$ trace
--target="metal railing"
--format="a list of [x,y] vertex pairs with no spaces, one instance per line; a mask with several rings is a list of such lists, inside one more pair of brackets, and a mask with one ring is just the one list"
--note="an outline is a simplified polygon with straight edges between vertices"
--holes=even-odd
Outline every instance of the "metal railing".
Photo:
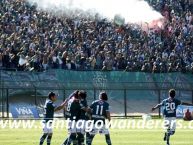
[[[10,106],[15,103],[26,102],[26,104],[32,104],[38,107],[43,102],[42,98],[45,98],[50,91],[54,91],[59,94],[58,103],[60,103],[70,94],[75,90],[83,90],[87,91],[88,97],[88,104],[97,99],[100,91],[106,91],[109,97],[109,103],[111,107],[111,111],[113,116],[118,117],[139,116],[145,113],[149,113],[152,106],[156,104],[161,102],[161,100],[167,97],[169,89],[174,88],[177,90],[177,98],[178,98],[184,101],[193,103],[193,80],[191,75],[185,76],[182,74],[177,74],[175,79],[172,77],[165,80],[170,80],[168,82],[160,78],[164,78],[165,74],[159,75],[162,77],[157,77],[154,82],[154,76],[150,76],[152,75],[148,73],[146,79],[143,79],[144,74],[140,75],[143,81],[135,81],[136,79],[130,78],[134,81],[124,81],[124,77],[132,77],[136,75],[130,74],[120,74],[116,72],[114,76],[119,75],[120,81],[115,78],[111,78],[112,74],[113,73],[109,72],[110,74],[100,72],[86,73],[81,74],[81,72],[59,72],[41,73],[35,74],[37,73],[14,72],[0,71],[0,118],[10,117]],[[72,73],[72,76],[76,75],[75,76],[81,80],[73,81],[73,77],[69,78],[68,73]],[[153,115],[161,115],[160,110]],[[103,77],[103,75],[106,75],[107,78]],[[61,76],[64,77],[60,80]],[[125,75],[122,79],[122,75]],[[160,79],[161,81],[155,81]],[[92,77],[88,75],[93,75]]]
[[[106,87],[105,88],[93,86],[87,87],[89,86],[79,85],[83,83],[76,82],[71,85],[66,87],[60,84],[61,87],[36,87],[35,85],[32,87],[25,87],[15,86],[7,87],[5,86],[0,88],[1,95],[0,98],[0,106],[1,117],[6,118],[4,117],[9,117],[10,109],[10,104],[19,103],[18,100],[22,102],[23,100],[27,104],[33,104],[39,107],[41,99],[45,97],[48,93],[48,92],[53,91],[59,94],[58,101],[61,102],[71,93],[75,90],[86,90],[88,95],[88,104],[97,99],[98,99],[98,95],[100,91],[106,91],[109,96],[109,103],[111,107],[111,111],[113,116],[117,117],[121,117],[138,116],[149,112],[152,106],[156,104],[161,102],[161,100],[167,97],[167,93],[170,88],[174,88],[177,90],[177,98],[187,102],[193,102],[193,89],[183,89],[173,87],[175,86],[160,88],[140,87],[141,83],[136,84],[132,83],[125,83],[123,86],[125,87],[116,87],[117,83]],[[160,110],[153,115],[161,115]],[[77,86],[74,84],[79,84]]]

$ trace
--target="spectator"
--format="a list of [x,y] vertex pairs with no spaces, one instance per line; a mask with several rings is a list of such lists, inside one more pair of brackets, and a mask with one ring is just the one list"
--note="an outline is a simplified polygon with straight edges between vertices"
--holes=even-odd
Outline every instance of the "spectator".
[[104,19],[100,20],[97,15],[95,20],[88,18],[81,18],[75,17],[69,18],[64,16],[60,17],[50,13],[37,10],[37,5],[32,5],[23,0],[2,0],[0,4],[0,12],[1,16],[0,23],[0,66],[4,69],[13,69],[25,71],[42,71],[50,69],[86,70],[106,70],[111,71],[116,70],[137,71],[157,73],[176,72],[193,72],[193,17],[192,13],[193,4],[188,0],[164,1],[166,0],[159,1],[147,0],[149,4],[162,14],[166,19],[165,24],[162,29],[154,28],[150,28],[143,32],[140,27],[129,24],[123,26],[119,26]]
[[191,112],[189,110],[188,108],[184,115],[184,120],[188,121],[192,120]]

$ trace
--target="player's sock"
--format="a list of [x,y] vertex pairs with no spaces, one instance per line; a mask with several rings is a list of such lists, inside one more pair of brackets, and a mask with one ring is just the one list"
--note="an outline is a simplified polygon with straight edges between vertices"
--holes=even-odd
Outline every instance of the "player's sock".
[[47,138],[47,145],[50,145],[51,143],[52,135],[49,135]]
[[167,140],[166,138],[167,145],[169,145],[170,135],[171,134],[167,134]]
[[67,139],[66,139],[62,145],[72,144],[70,143],[72,143],[72,139],[71,134],[70,134]]
[[87,131],[86,136],[86,145],[88,145],[90,139],[90,135]]
[[170,136],[175,134],[175,131],[169,131],[169,133],[168,133]]
[[68,141],[69,137],[64,141],[65,142],[61,145],[66,145]]
[[[77,145],[78,143],[76,136],[76,134],[72,134],[74,135],[71,135],[71,138],[73,145]],[[68,145],[70,145],[69,143]]]
[[84,135],[82,133],[78,133],[78,138],[77,136],[78,144],[79,145],[84,145]]
[[43,134],[41,138],[40,139],[40,145],[43,145],[44,141],[46,138],[48,134]]
[[109,145],[111,145],[111,141],[110,136],[108,133],[106,136],[105,134],[106,143]]
[[91,145],[94,137],[96,135],[91,135],[89,134],[87,138],[86,144],[89,145]]
[[163,139],[165,141],[166,141],[167,135],[166,131]]
[[77,145],[78,142],[77,142],[76,138],[76,134],[70,134],[70,136],[66,139],[62,145],[71,145],[72,142],[74,144],[72,145]]

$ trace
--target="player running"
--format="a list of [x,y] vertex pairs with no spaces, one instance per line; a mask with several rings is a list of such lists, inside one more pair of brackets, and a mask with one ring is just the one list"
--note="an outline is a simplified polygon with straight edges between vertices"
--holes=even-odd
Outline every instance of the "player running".
[[109,108],[109,104],[107,103],[108,97],[106,93],[105,92],[101,92],[99,96],[99,100],[94,101],[90,107],[92,115],[92,121],[93,119],[95,124],[96,123],[99,121],[102,121],[104,126],[99,130],[95,128],[93,128],[93,129],[89,135],[88,137],[87,135],[87,145],[91,145],[94,137],[97,133],[104,134],[105,134],[106,141],[107,145],[111,145],[111,141],[110,136],[108,129],[105,128],[105,119],[108,119],[110,122],[111,118]]
[[172,90],[169,90],[169,98],[168,98],[164,100],[159,104],[157,104],[154,108],[153,106],[152,111],[156,110],[158,108],[163,107],[163,115],[165,122],[166,120],[167,125],[166,128],[167,126],[167,131],[165,132],[164,141],[166,141],[166,145],[170,145],[169,140],[170,140],[170,136],[173,135],[174,135],[176,127],[176,110],[179,105],[183,105],[192,106],[193,104],[189,104],[189,103],[182,102],[179,100],[175,98],[176,93],[174,89],[170,89]]
[[65,104],[63,102],[60,106],[56,107],[57,106],[53,103],[57,100],[56,95],[54,92],[50,92],[48,95],[48,99],[46,101],[44,108],[45,111],[43,123],[43,132],[44,132],[41,138],[40,137],[40,141],[39,145],[43,145],[45,139],[47,138],[47,145],[50,145],[51,143],[51,141],[53,133],[52,128],[52,124],[54,116],[54,112],[63,109]]

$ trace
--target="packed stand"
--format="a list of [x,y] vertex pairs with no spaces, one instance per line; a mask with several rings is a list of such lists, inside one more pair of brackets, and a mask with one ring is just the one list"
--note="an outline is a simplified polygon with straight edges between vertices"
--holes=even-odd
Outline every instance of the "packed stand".
[[145,31],[138,27],[130,25],[118,26],[111,22],[104,20],[97,20],[74,18],[68,18],[64,16],[58,17],[54,16],[49,13],[38,11],[36,5],[31,5],[23,0],[1,0],[0,5],[0,63],[1,69],[8,69],[20,71],[44,71],[50,69],[84,70],[105,70],[109,71],[113,70],[136,71],[159,73],[174,72],[193,72],[193,5],[187,0],[161,0],[157,1],[153,0],[148,1],[157,11],[161,12],[166,19],[163,29],[149,29]]

